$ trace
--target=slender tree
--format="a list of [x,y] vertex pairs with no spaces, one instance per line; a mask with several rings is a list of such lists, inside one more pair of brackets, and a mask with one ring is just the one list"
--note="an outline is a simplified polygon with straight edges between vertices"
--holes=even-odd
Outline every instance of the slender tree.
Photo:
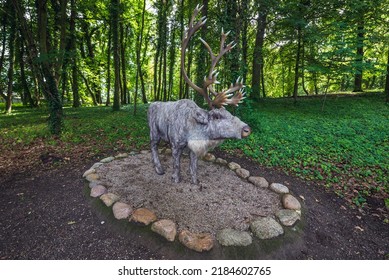
[[388,49],[387,56],[388,54],[386,69],[386,73],[385,90],[386,102],[389,103],[389,47]]
[[[196,66],[196,85],[202,85],[204,81],[204,76],[206,76],[208,72],[207,66],[208,56],[209,55],[207,50],[200,40],[196,40],[198,41],[194,44],[197,49]],[[209,9],[208,5],[209,1],[207,0],[203,0],[202,3],[203,7],[201,11],[201,17],[208,17],[208,9]],[[200,30],[200,36],[203,40],[208,41],[207,26],[203,25]],[[194,94],[194,100],[200,107],[204,102],[204,98],[199,94]]]
[[109,106],[111,102],[110,92],[111,90],[111,61],[112,41],[111,43],[112,35],[112,22],[110,21],[108,33],[107,56],[107,81],[106,96],[107,94],[106,101],[106,106]]
[[[13,86],[14,80],[14,74],[15,52],[16,29],[16,22],[14,16],[8,16],[9,29],[8,44],[8,63],[7,80],[8,78],[7,87],[7,93],[6,95],[0,92],[1,96],[5,99],[6,102],[5,111],[7,114],[11,113],[12,107]],[[8,0],[6,4],[7,8],[7,13],[11,14],[12,8],[12,4]]]
[[[259,100],[261,95],[261,83],[263,74],[264,54],[263,56],[264,48],[264,41],[266,26],[267,22],[268,10],[266,6],[266,0],[257,0],[257,16],[256,23],[257,21],[256,31],[255,42],[253,54],[252,69],[252,82],[251,80],[252,93],[251,97],[255,100]],[[264,85],[262,84],[263,95],[264,93]]]
[[70,0],[71,9],[70,22],[69,32],[70,34],[70,44],[69,42],[70,47],[69,47],[71,54],[71,59],[72,65],[71,69],[72,77],[72,83],[73,107],[77,108],[81,106],[80,99],[78,83],[78,78],[77,55],[77,48],[76,25],[76,0]]
[[120,102],[120,60],[119,37],[119,20],[120,14],[119,12],[120,0],[111,0],[111,12],[112,34],[112,45],[113,43],[112,49],[114,61],[114,74],[115,78],[114,83],[114,91],[113,110],[116,111],[120,110],[121,103]]
[[[25,41],[26,41],[30,64],[34,67],[33,71],[36,71],[38,78],[39,85],[40,85],[48,103],[50,112],[49,121],[49,128],[52,134],[61,134],[63,122],[62,124],[63,117],[62,102],[58,90],[55,78],[48,59],[47,44],[48,46],[47,37],[47,1],[38,1],[37,9],[39,37],[39,52],[31,29],[26,20],[24,11],[19,0],[12,0],[12,3],[19,22],[21,32]],[[39,64],[34,62],[39,61]]]

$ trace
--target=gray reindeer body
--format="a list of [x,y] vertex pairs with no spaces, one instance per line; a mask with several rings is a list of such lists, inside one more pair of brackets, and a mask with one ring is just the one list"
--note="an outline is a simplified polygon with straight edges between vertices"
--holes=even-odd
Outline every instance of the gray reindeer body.
[[250,128],[238,118],[233,116],[224,108],[207,111],[200,108],[191,100],[184,99],[174,102],[155,102],[150,105],[148,112],[148,121],[150,129],[150,139],[152,158],[156,172],[161,175],[165,173],[159,159],[158,152],[158,144],[161,139],[169,143],[172,149],[173,165],[173,173],[172,178],[177,184],[180,180],[180,158],[184,149],[188,147],[190,151],[190,170],[192,183],[197,184],[197,162],[198,158],[206,154],[208,150],[220,144],[224,139],[231,138],[235,138],[239,139],[250,135]]

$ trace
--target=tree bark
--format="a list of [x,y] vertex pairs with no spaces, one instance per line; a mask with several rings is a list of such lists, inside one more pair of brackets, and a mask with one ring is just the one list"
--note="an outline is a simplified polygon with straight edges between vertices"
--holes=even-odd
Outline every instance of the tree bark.
[[[9,16],[8,18],[9,22],[9,26],[8,49],[8,68],[7,77],[8,81],[7,86],[7,95],[1,94],[5,100],[6,101],[5,112],[8,114],[10,114],[12,110],[12,106],[13,84],[14,71],[15,55],[15,50],[16,28],[16,24],[15,17],[13,16]],[[12,12],[11,5],[8,0],[7,6],[8,10],[8,12]]]
[[267,11],[262,5],[258,5],[258,9],[257,28],[253,55],[252,78],[252,95],[251,97],[255,100],[259,101],[261,94],[261,82],[263,74],[262,73],[264,61],[263,52],[264,38],[266,26],[267,15]]
[[176,59],[176,45],[177,45],[175,41],[176,35],[176,30],[175,32],[176,26],[176,20],[174,17],[170,30],[170,39],[169,58],[169,70],[168,87],[167,91],[169,95],[167,100],[170,100],[172,95],[173,87],[174,68]]
[[[199,39],[194,45],[198,50],[196,60],[196,79],[195,83],[202,88],[204,81],[204,76],[208,76],[207,69],[207,61],[209,61],[208,56],[208,51]],[[201,11],[201,17],[208,17],[208,0],[203,0],[202,3],[203,7]],[[204,103],[204,97],[196,92],[195,91],[194,100],[198,106],[202,106]],[[206,41],[208,40],[207,26],[206,24],[201,27],[200,32],[200,37]]]
[[299,80],[300,60],[301,49],[302,33],[302,28],[299,26],[297,29],[297,40],[298,40],[297,44],[296,57],[294,73],[294,78],[293,97],[295,102],[297,101],[298,93],[298,84]]
[[115,77],[114,86],[114,91],[113,110],[116,111],[120,110],[121,103],[120,102],[120,61],[119,38],[119,29],[118,31],[119,25],[119,8],[120,0],[111,0],[111,9],[112,31],[113,54],[114,60],[114,73]]
[[17,43],[17,49],[19,50],[18,55],[18,59],[20,70],[20,77],[23,90],[23,104],[26,105],[30,104],[30,107],[34,107],[35,105],[32,98],[28,83],[27,83],[25,71],[24,52],[25,52],[23,42],[21,36],[18,36]]
[[61,101],[53,72],[47,59],[47,41],[43,39],[46,38],[47,27],[46,22],[47,18],[46,7],[46,2],[42,1],[38,1],[38,28],[40,35],[40,64],[34,63],[39,56],[32,32],[27,23],[20,1],[16,0],[12,0],[15,12],[19,21],[20,29],[24,38],[27,43],[27,49],[29,56],[30,63],[33,67],[33,71],[36,71],[39,83],[43,91],[48,102],[50,114],[49,119],[49,128],[50,132],[57,135],[61,133],[62,129],[62,118],[63,114]]
[[249,5],[248,0],[242,0],[240,10],[241,10],[240,14],[242,25],[241,39],[242,41],[242,61],[241,65],[242,69],[242,73],[243,83],[245,84],[247,79],[248,67],[247,68],[248,62],[248,26],[250,21],[249,16]]
[[111,46],[112,28],[112,23],[110,22],[109,26],[108,37],[107,56],[107,90],[106,88],[107,93],[106,106],[109,106],[111,102],[110,100],[111,80]]
[[85,83],[85,85],[92,99],[94,106],[97,106],[98,104],[97,99],[96,101],[96,97],[93,91],[90,86],[87,78],[83,75],[81,71],[79,71],[79,75],[81,76]]
[[386,79],[385,88],[386,102],[389,103],[389,47],[388,49],[388,58],[386,70]]
[[356,65],[354,81],[354,92],[359,92],[363,91],[362,88],[363,72],[363,68],[362,63],[363,65],[364,47],[364,23],[363,16],[362,14],[362,19],[358,21],[357,34],[357,41],[356,58],[356,62],[355,60]]
[[72,64],[72,70],[71,68],[72,76],[72,82],[73,108],[77,108],[81,106],[79,93],[78,80],[77,56],[77,43],[75,23],[76,13],[76,0],[71,0],[71,5],[70,26],[70,49],[72,54],[71,58]]
[[[183,38],[184,30],[184,7],[185,1],[183,0],[181,0],[180,9],[179,8],[180,14],[180,38]],[[179,93],[178,98],[181,99],[183,98],[184,94],[184,84],[183,77],[180,73],[179,88]],[[181,71],[180,72],[181,74]]]
[[122,104],[128,104],[129,100],[128,95],[127,83],[126,66],[125,54],[126,50],[125,43],[125,39],[124,24],[122,21],[120,24],[120,43],[121,63],[121,68],[122,76],[121,80],[122,86],[122,101],[121,99]]
[[138,85],[138,79],[139,77],[141,82],[142,100],[145,105],[147,102],[145,91],[145,88],[143,76],[141,58],[141,50],[143,43],[144,21],[145,21],[146,1],[147,0],[144,0],[143,3],[142,10],[141,27],[138,36],[136,54],[137,69],[136,82],[136,87],[134,99],[134,115],[136,115],[137,107]]

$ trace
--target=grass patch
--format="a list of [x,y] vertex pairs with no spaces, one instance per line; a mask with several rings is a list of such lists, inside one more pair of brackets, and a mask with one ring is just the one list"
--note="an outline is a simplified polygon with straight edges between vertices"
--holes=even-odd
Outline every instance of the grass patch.
[[341,196],[345,196],[355,204],[361,206],[366,202],[366,198],[370,196],[388,197],[389,191],[388,183],[389,177],[389,129],[388,125],[389,115],[389,108],[384,102],[383,95],[366,95],[351,97],[328,97],[322,111],[323,98],[302,99],[295,105],[291,99],[268,99],[260,103],[249,103],[247,107],[240,110],[239,115],[253,128],[253,134],[242,142],[236,141],[227,141],[222,147],[227,150],[238,149],[247,156],[251,157],[264,166],[279,167],[304,179],[315,180],[330,188]]
[[[225,142],[221,148],[227,151],[244,154],[264,166],[280,168],[286,172],[296,175],[306,180],[314,180],[358,206],[363,206],[371,196],[382,199],[384,205],[388,208],[389,181],[389,129],[388,125],[389,115],[389,107],[385,104],[383,94],[368,95],[347,97],[337,96],[328,96],[324,108],[322,98],[310,98],[302,99],[295,105],[291,99],[267,99],[259,103],[245,102],[245,106],[239,107],[236,113],[252,127],[253,133],[247,138],[241,141],[231,140]],[[51,136],[47,128],[48,111],[44,109],[27,109],[16,105],[12,115],[0,114],[0,150],[4,156],[4,150],[15,150],[39,144],[60,151],[78,153],[83,150],[87,150],[89,155],[99,156],[117,151],[125,151],[148,148],[149,134],[146,117],[147,106],[139,105],[137,117],[132,115],[132,106],[127,106],[117,113],[106,107],[64,108],[64,129],[61,138]]]

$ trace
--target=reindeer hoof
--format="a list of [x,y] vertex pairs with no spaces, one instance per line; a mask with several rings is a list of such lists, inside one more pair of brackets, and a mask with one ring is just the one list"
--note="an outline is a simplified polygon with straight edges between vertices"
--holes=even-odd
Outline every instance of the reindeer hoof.
[[195,179],[193,179],[192,178],[191,183],[195,185],[199,185],[199,180]]
[[156,172],[158,175],[162,175],[166,173],[165,172],[162,167],[155,167]]
[[179,183],[181,180],[179,176],[172,175],[172,181],[175,183]]

